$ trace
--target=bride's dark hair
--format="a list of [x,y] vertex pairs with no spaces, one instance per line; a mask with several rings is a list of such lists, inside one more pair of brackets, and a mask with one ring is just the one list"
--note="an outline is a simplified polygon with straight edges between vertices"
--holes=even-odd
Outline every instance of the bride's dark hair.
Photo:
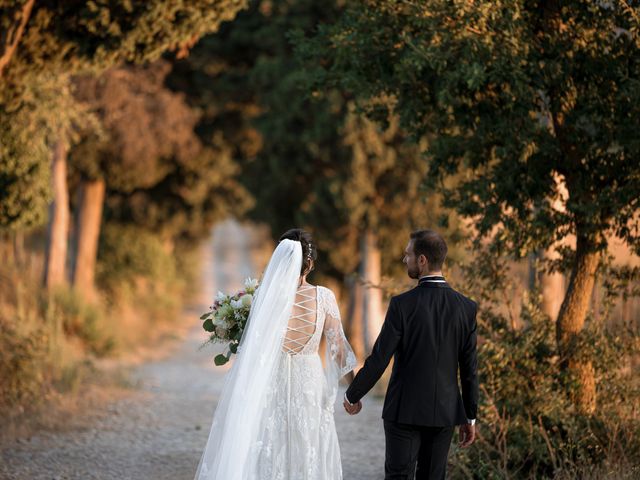
[[279,241],[286,239],[288,239],[301,242],[302,248],[302,253],[303,255],[301,271],[301,275],[309,274],[312,269],[312,261],[315,261],[317,257],[317,250],[310,233],[301,229],[295,228],[287,231],[280,237]]

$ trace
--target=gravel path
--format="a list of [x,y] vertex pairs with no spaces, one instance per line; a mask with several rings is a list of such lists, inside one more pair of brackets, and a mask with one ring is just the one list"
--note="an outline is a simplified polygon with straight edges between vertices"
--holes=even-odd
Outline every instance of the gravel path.
[[[250,232],[234,222],[227,222],[217,227],[204,255],[202,300],[184,312],[197,324],[189,333],[183,344],[166,359],[145,364],[135,370],[134,377],[140,388],[123,399],[115,400],[102,411],[93,413],[90,420],[69,418],[69,428],[63,432],[41,432],[29,439],[9,445],[0,451],[0,479],[27,480],[97,479],[102,480],[192,480],[207,437],[214,409],[223,384],[224,369],[213,366],[211,349],[197,351],[204,338],[197,320],[199,312],[204,311],[217,289],[228,291],[239,288],[242,280],[248,276],[257,276],[250,262],[249,247]],[[342,451],[344,480],[371,480],[383,478],[384,448],[380,400],[366,398],[363,410],[359,415],[350,418],[338,404],[336,410],[336,423]]]

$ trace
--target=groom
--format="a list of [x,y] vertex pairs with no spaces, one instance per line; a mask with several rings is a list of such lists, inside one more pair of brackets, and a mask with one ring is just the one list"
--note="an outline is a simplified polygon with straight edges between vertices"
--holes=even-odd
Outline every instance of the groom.
[[[391,299],[385,320],[371,353],[345,393],[344,406],[348,413],[355,414],[361,410],[361,399],[374,385],[384,372],[393,355],[394,363],[382,413],[386,440],[385,479],[414,479],[414,472],[417,480],[445,478],[448,453],[455,425],[459,425],[460,446],[467,447],[475,440],[475,420],[477,411],[478,389],[476,342],[476,303],[449,287],[441,272],[447,249],[444,239],[433,230],[421,230],[412,233],[403,258],[409,277],[419,280],[416,287]],[[461,394],[458,385],[458,371],[460,376]]]

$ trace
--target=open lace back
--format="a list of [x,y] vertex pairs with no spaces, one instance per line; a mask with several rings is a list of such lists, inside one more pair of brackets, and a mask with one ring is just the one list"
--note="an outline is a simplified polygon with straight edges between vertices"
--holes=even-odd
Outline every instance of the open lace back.
[[298,289],[291,317],[290,317],[283,343],[283,351],[289,354],[298,354],[303,350],[316,331],[317,315],[317,290],[315,286],[303,286]]

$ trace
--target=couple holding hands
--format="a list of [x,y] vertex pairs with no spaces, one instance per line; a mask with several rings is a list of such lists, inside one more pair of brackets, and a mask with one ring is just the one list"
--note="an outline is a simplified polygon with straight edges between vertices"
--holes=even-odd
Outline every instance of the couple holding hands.
[[[434,230],[419,230],[411,233],[403,258],[409,277],[418,281],[415,287],[391,299],[383,325],[369,357],[354,377],[355,357],[345,337],[335,296],[328,288],[308,284],[306,277],[313,269],[318,254],[309,232],[294,228],[283,235],[270,260],[253,303],[238,355],[229,373],[215,412],[209,438],[196,473],[196,480],[342,480],[341,459],[333,412],[340,377],[347,375],[352,380],[343,397],[344,409],[353,416],[362,409],[361,400],[380,378],[393,357],[394,362],[382,413],[386,442],[385,479],[445,479],[447,458],[454,430],[458,425],[460,446],[467,447],[474,442],[478,397],[476,303],[450,287],[441,272],[447,252],[446,241]],[[318,350],[322,335],[326,340],[325,362],[323,367]]]

